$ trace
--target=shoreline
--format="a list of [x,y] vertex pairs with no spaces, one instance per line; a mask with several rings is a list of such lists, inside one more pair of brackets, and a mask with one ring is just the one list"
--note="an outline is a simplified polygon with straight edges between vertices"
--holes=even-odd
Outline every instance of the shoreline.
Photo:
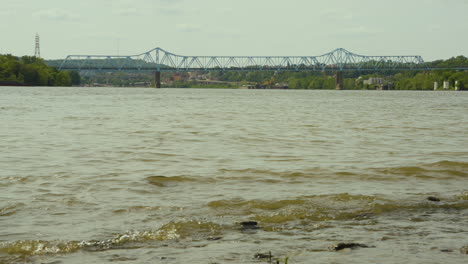
[[467,89],[461,90],[450,89],[426,90],[391,90],[369,89],[344,89],[340,90],[332,89],[274,89],[276,88],[270,89],[251,89],[228,87],[230,88],[224,87],[217,88],[211,87],[164,87],[160,88],[150,87],[137,87],[133,86],[129,87],[119,86],[65,86],[35,86],[19,83],[12,82],[13,84],[0,81],[0,87],[34,87],[41,88],[43,87],[50,88],[54,87],[59,88],[81,88],[104,89],[110,89],[108,88],[117,89],[203,89],[216,90],[214,89],[223,90],[258,90],[283,91],[377,91],[384,92],[407,91],[417,91],[424,92],[422,91],[431,92],[459,92],[468,91]]
[[11,86],[16,87],[21,86],[26,87],[30,87],[30,85],[27,85],[27,84],[14,81],[0,81],[0,86]]

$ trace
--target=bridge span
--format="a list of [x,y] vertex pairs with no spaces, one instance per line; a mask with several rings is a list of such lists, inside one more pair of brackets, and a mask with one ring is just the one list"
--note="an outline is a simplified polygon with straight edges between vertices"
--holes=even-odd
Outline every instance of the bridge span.
[[90,71],[121,71],[154,72],[156,88],[161,88],[161,72],[218,71],[308,71],[336,72],[337,89],[343,89],[343,79],[342,72],[347,71],[377,71],[400,70],[425,70],[429,69],[421,56],[414,55],[406,56],[371,56],[359,55],[340,48],[319,56],[191,56],[177,55],[160,48],[156,48],[141,54],[128,56],[104,55],[69,55],[63,61],[49,64],[61,70]]

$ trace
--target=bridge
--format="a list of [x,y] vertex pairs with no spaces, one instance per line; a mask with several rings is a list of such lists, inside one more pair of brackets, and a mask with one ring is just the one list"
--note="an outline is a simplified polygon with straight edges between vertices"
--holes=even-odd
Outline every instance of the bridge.
[[177,55],[160,48],[156,48],[144,53],[130,56],[100,55],[69,55],[61,62],[49,63],[50,66],[56,67],[60,70],[89,71],[121,71],[154,72],[156,88],[161,88],[161,72],[218,71],[309,71],[336,72],[337,89],[343,89],[343,71],[377,71],[400,70],[426,70],[430,69],[421,56],[367,56],[355,54],[344,49],[340,48],[319,56],[189,56]]

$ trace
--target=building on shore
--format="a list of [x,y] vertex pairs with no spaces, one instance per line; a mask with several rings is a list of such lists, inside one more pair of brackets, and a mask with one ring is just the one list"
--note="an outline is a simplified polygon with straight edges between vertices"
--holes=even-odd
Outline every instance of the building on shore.
[[380,77],[372,77],[367,80],[364,80],[363,83],[367,88],[367,89],[384,90],[393,90],[394,88],[393,83],[389,82],[385,79]]
[[272,85],[262,84],[256,83],[258,84],[252,85],[247,85],[248,89],[289,89],[289,87],[288,83],[276,83]]

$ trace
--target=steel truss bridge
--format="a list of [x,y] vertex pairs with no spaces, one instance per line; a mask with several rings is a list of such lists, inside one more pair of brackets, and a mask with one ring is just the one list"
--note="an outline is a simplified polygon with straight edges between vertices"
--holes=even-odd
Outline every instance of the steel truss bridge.
[[50,65],[56,67],[60,70],[93,71],[147,71],[151,72],[198,71],[331,71],[335,72],[350,71],[371,71],[394,70],[423,70],[428,68],[421,56],[368,56],[358,55],[341,48],[319,56],[184,56],[175,54],[160,48],[156,48],[147,52],[138,55],[128,56],[90,55],[70,55],[58,65]]
[[[134,72],[155,72],[155,84],[157,88],[161,88],[161,72],[219,71],[305,71],[336,72],[336,89],[343,89],[343,71],[388,71],[411,70],[437,70],[443,68],[434,68],[424,61],[421,56],[369,56],[359,55],[340,48],[319,56],[189,56],[177,55],[160,48],[156,48],[138,55],[126,56],[96,55],[68,55],[64,61],[48,62],[49,66],[56,67],[60,70],[87,71],[98,71],[113,72],[117,71]],[[459,70],[468,70],[468,66],[449,68]]]

